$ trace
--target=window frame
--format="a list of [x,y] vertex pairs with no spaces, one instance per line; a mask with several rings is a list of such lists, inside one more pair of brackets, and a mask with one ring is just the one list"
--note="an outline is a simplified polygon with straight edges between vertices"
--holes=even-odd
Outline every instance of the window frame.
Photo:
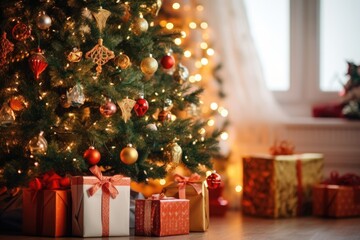
[[314,104],[323,103],[334,102],[339,99],[338,92],[327,92],[321,91],[320,86],[319,68],[320,62],[320,0],[290,0],[290,34],[289,38],[290,44],[290,74],[289,78],[290,82],[290,88],[286,91],[272,91],[279,103],[290,116],[311,116],[311,108]]

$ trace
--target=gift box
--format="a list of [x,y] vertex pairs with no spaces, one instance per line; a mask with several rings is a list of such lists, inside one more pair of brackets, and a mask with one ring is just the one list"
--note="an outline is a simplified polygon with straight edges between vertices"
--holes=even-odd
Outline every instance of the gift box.
[[45,173],[41,178],[36,178],[28,184],[30,188],[23,189],[23,233],[27,235],[49,236],[53,237],[66,236],[71,235],[71,198],[70,183],[69,179],[65,177],[61,177],[51,170],[50,172]]
[[67,236],[71,235],[71,193],[70,189],[66,190],[41,190],[23,189],[23,233],[27,235],[50,236],[52,237]]
[[95,165],[89,169],[95,176],[80,176],[72,177],[71,182],[72,204],[72,232],[74,236],[90,237],[113,236],[129,236],[129,219],[130,197],[130,178],[119,175],[110,176],[103,176],[99,168]]
[[206,186],[206,182],[200,180],[200,175],[194,174],[189,177],[185,177],[178,175],[175,176],[175,182],[166,187],[163,191],[166,196],[189,200],[190,208],[190,232],[202,231],[201,232],[208,230],[209,224],[209,195],[208,190]]
[[189,200],[185,199],[165,198],[159,198],[157,199],[141,199],[135,200],[135,235],[142,236],[165,236],[174,235],[189,234]]
[[337,173],[332,173],[330,179],[325,181],[321,184],[314,186],[313,191],[313,213],[315,216],[334,217],[351,217],[360,216],[360,177],[356,175],[352,174],[346,174],[341,177],[339,177]]
[[319,183],[322,179],[323,165],[323,155],[318,153],[303,153],[305,154],[282,155],[254,155],[243,158],[243,186],[242,209],[245,214],[257,216],[277,218],[280,217],[291,217],[311,214],[312,210],[312,189],[314,185]]

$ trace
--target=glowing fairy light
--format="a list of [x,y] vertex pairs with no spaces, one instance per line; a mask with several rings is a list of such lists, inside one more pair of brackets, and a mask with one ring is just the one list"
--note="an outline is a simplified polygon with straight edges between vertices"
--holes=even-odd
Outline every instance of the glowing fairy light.
[[235,188],[235,191],[239,193],[242,191],[242,186],[241,185],[237,185]]
[[165,185],[166,184],[166,180],[164,179],[160,179],[159,181],[160,185]]
[[212,102],[210,105],[210,109],[215,111],[216,110],[218,109],[218,104],[216,102]]
[[174,41],[175,44],[177,45],[181,45],[182,41],[180,38],[176,38]]
[[210,119],[207,121],[207,125],[210,126],[210,127],[215,125],[215,120],[214,119]]
[[207,58],[202,58],[201,61],[202,66],[203,65],[207,65],[209,62]]
[[166,28],[170,30],[174,28],[174,24],[170,22],[166,24]]
[[201,42],[200,44],[200,48],[203,49],[207,49],[208,48],[208,44],[205,42]]
[[176,3],[173,3],[172,7],[174,10],[178,10],[180,7],[180,3],[174,2]]
[[191,22],[190,21],[189,26],[191,29],[196,29],[197,28],[197,24],[195,22]]
[[207,29],[208,27],[208,23],[204,22],[203,21],[200,25],[201,28],[203,29]]
[[207,51],[206,51],[209,56],[213,56],[215,52],[214,49],[210,48],[208,48]]
[[220,138],[223,140],[227,140],[229,136],[227,132],[223,132],[222,134],[221,132]]

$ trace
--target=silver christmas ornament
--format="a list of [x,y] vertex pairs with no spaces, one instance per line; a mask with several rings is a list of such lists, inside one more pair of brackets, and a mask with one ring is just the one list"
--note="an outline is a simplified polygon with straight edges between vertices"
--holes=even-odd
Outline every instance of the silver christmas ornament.
[[12,124],[15,120],[16,119],[14,111],[13,111],[7,103],[4,103],[1,109],[0,110],[0,126],[4,126]]
[[52,22],[51,18],[43,11],[40,11],[36,19],[36,24],[39,29],[43,30],[47,30],[51,26]]
[[176,69],[173,74],[173,77],[177,82],[182,83],[188,80],[189,76],[189,72],[187,68],[183,65],[180,63],[179,63]]
[[28,144],[28,148],[31,154],[46,154],[47,149],[48,145],[47,141],[43,135],[44,133],[45,132],[41,131],[38,136],[36,136],[30,140]]
[[81,84],[79,83],[77,83],[73,88],[69,90],[66,94],[68,102],[74,107],[79,107],[84,104],[85,100],[85,96],[83,92],[83,88]]

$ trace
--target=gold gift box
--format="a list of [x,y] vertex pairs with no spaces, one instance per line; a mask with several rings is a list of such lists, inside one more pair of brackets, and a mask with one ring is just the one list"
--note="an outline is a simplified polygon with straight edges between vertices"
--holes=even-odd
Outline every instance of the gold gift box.
[[282,217],[291,217],[311,214],[312,198],[312,187],[321,181],[323,176],[323,155],[319,153],[303,153],[305,154],[283,155],[274,156],[270,155],[253,155],[243,158],[243,187],[242,208],[243,212],[250,215],[275,218]]
[[[209,195],[208,190],[206,186],[206,181],[195,183],[191,183],[201,186],[201,193],[198,193],[194,188],[194,187],[189,184],[187,184],[185,189],[186,197],[189,201],[190,207],[190,232],[203,232],[207,230],[209,226]],[[168,186],[164,189],[164,192],[167,197],[172,197],[179,198],[179,189],[177,183],[173,183]]]

